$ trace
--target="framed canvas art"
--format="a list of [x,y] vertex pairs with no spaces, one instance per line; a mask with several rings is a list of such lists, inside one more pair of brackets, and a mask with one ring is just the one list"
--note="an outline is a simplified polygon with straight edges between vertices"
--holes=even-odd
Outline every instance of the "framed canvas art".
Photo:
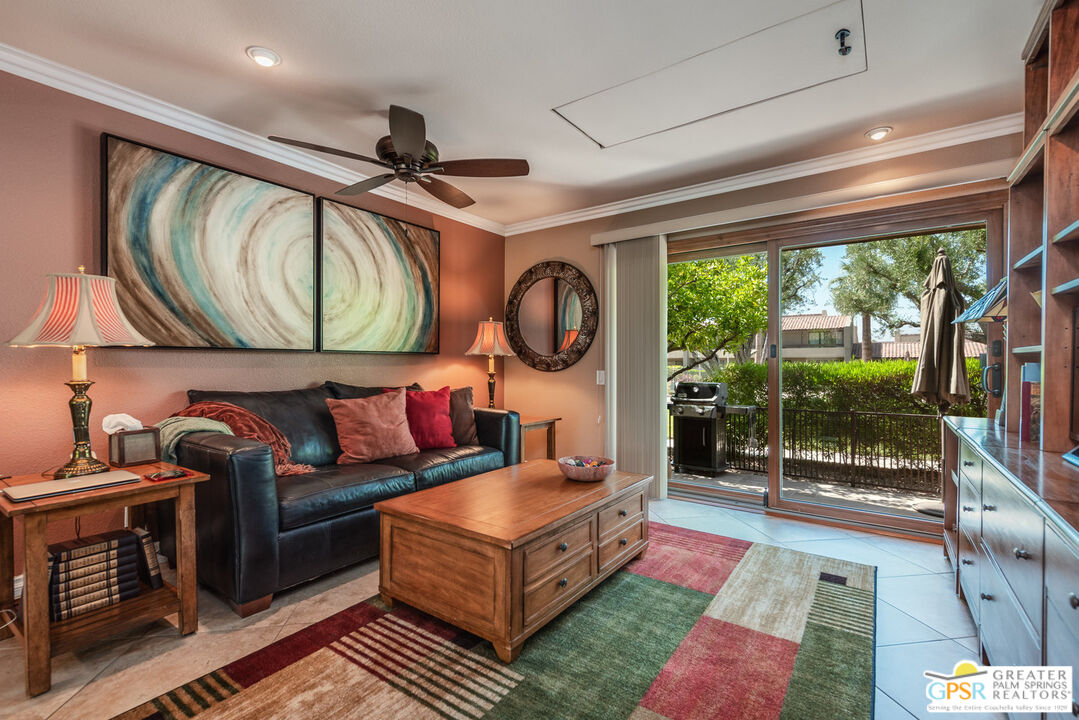
[[103,135],[103,272],[117,280],[118,298],[131,324],[160,347],[215,348],[312,351],[316,349],[316,243],[313,195],[110,135]]
[[439,353],[439,232],[328,200],[320,199],[321,234],[321,349],[325,351],[399,353]]
[[582,307],[580,298],[572,285],[564,279],[556,278],[555,284],[554,346],[559,353],[570,346],[576,339],[581,328],[582,316]]

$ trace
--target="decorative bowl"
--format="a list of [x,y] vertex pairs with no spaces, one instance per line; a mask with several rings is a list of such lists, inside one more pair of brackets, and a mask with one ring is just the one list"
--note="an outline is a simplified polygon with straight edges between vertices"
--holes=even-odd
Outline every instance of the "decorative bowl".
[[606,478],[614,468],[614,460],[599,456],[590,456],[579,455],[558,458],[558,468],[567,479],[584,482],[597,482]]

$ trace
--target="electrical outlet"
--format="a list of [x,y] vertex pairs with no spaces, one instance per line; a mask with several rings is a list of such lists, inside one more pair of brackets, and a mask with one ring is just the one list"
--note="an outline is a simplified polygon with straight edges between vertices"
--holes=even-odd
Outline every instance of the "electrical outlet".
[[605,370],[596,370],[596,384],[600,386],[605,385]]

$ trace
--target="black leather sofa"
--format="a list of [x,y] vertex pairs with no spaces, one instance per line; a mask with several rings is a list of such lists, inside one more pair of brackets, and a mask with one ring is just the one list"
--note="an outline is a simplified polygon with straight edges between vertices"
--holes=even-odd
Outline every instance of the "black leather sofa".
[[[200,582],[222,595],[239,615],[246,616],[269,607],[275,592],[378,555],[379,547],[379,519],[373,503],[520,462],[520,426],[517,412],[475,408],[479,444],[424,451],[365,464],[336,465],[340,452],[334,420],[325,402],[329,397],[358,397],[382,390],[327,383],[317,388],[271,392],[232,392],[188,391],[189,402],[211,400],[234,403],[263,417],[279,429],[291,443],[292,461],[317,467],[314,473],[277,477],[269,445],[220,433],[191,433],[177,447],[178,464],[210,474],[211,480],[196,485],[197,570]],[[159,507],[156,520],[163,554],[174,560],[174,526],[171,506]]]

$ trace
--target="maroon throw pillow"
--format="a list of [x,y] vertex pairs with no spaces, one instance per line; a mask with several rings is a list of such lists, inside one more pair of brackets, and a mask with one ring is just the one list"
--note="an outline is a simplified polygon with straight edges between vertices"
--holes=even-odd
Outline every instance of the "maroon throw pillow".
[[327,397],[326,403],[333,417],[337,428],[339,443],[343,451],[338,460],[338,464],[369,462],[378,459],[416,453],[418,449],[410,431],[406,411],[405,390],[396,389],[374,397],[341,400]]
[[479,443],[473,405],[473,387],[462,387],[451,391],[450,398],[450,414],[452,426],[452,432],[455,443],[459,446],[464,445],[478,445]]
[[[409,430],[418,449],[450,448],[457,446],[453,436],[450,412],[450,387],[446,386],[439,390],[433,391],[406,391],[406,412]],[[391,389],[386,389],[386,393],[395,391]]]

